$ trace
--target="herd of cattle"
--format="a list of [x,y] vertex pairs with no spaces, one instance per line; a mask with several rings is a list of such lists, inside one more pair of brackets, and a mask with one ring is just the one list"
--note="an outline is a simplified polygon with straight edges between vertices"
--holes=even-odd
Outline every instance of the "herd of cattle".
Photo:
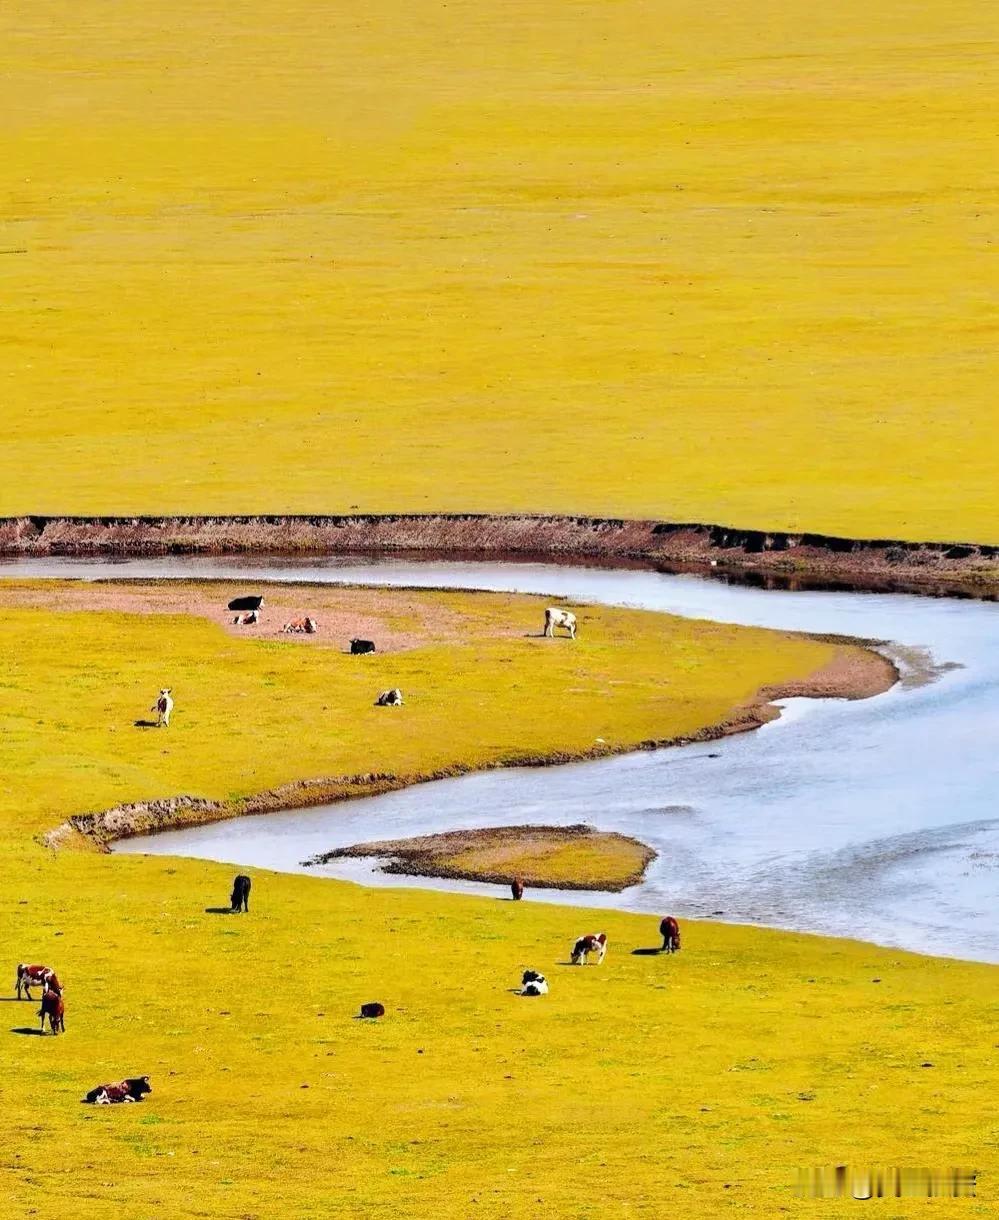
[[[40,1031],[44,1035],[46,1020],[52,1034],[65,1033],[65,1004],[62,985],[53,969],[43,965],[21,963],[16,968],[16,999],[32,999],[31,988],[41,988]],[[83,1099],[90,1104],[115,1104],[136,1102],[151,1091],[149,1076],[144,1076],[96,1086]],[[571,951],[571,964],[585,965],[590,954],[597,954],[597,964],[602,963],[607,949],[607,936],[603,932],[586,934],[576,940]],[[232,625],[247,627],[259,624],[264,601],[262,596],[237,597],[228,603],[228,609],[235,612]],[[551,638],[560,627],[572,639],[576,639],[577,623],[574,613],[553,607],[545,610],[543,635]],[[251,879],[241,873],[235,878],[230,902],[232,913],[248,912]],[[168,727],[174,706],[171,688],[162,688],[150,710],[157,713],[156,727]],[[548,993],[548,982],[539,971],[524,970],[519,995],[540,996]],[[676,919],[668,915],[660,924],[664,952],[677,952],[680,947],[679,930]],[[290,620],[280,629],[287,634],[318,634],[319,624],[313,617],[306,616]],[[380,693],[376,706],[403,706],[403,695],[398,687]],[[351,655],[365,655],[376,652],[375,642],[365,639],[353,639],[348,643]],[[360,1017],[377,1018],[384,1015],[385,1008],[379,1001],[361,1005]],[[511,885],[513,900],[520,900],[525,892],[522,881],[516,878]]]
[[[253,626],[259,624],[265,597],[254,595],[237,597],[228,603],[228,610],[237,612],[232,621],[235,626]],[[563,628],[571,639],[576,639],[577,625],[576,617],[571,611],[550,607],[545,610],[543,636],[553,638],[556,628]],[[174,705],[171,688],[162,688],[150,710],[157,713],[156,727],[169,727],[170,718]],[[289,620],[280,630],[286,634],[317,634],[320,626],[315,618],[305,616]],[[403,706],[404,701],[401,689],[392,688],[379,694],[374,703],[377,707]],[[373,640],[356,638],[349,641],[350,655],[368,655],[376,652],[376,646]]]

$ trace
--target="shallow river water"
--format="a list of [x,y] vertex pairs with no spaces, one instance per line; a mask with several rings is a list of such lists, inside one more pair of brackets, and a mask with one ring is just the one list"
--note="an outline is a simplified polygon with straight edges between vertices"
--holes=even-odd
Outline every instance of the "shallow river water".
[[[643,883],[619,895],[533,892],[534,899],[749,922],[854,937],[935,954],[999,962],[999,652],[999,605],[981,602],[866,593],[762,591],[696,576],[532,564],[355,559],[263,562],[185,557],[120,563],[32,560],[0,565],[0,576],[169,576],[311,581],[480,588],[542,593],[736,623],[878,638],[916,650],[909,679],[879,698],[860,702],[790,700],[779,722],[723,741],[553,768],[495,771],[332,806],[253,817],[121,843],[118,851],[192,856],[288,871],[305,871],[375,884],[496,892],[496,887],[385,875],[373,861],[344,860],[313,870],[300,863],[320,851],[369,839],[402,837],[458,827],[581,822],[634,835],[660,852]],[[926,682],[918,649],[941,668]]]

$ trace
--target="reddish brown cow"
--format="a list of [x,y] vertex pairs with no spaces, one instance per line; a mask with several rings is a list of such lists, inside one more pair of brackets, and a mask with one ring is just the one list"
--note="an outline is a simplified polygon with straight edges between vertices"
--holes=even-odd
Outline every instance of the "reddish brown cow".
[[522,899],[524,892],[524,886],[522,880],[519,878],[515,878],[511,884],[512,899],[518,901]]
[[662,951],[668,953],[679,952],[681,947],[679,926],[677,920],[672,916],[667,916],[660,922],[660,933],[663,937]]
[[40,1022],[40,1032],[44,1033],[45,1020],[48,1018],[51,1032],[55,1034],[65,1031],[64,1013],[65,1009],[64,1001],[60,992],[48,988],[43,995],[39,1012]]

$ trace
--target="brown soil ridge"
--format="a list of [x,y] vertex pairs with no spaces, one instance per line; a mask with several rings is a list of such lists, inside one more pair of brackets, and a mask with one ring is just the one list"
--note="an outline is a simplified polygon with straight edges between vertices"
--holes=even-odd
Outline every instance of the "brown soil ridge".
[[[391,874],[510,884],[517,875],[526,887],[549,889],[619,892],[642,881],[648,865],[658,856],[654,850],[635,838],[614,832],[600,831],[583,823],[564,827],[536,825],[453,830],[437,834],[404,839],[373,841],[332,850],[304,861],[304,865],[321,865],[340,858],[386,858],[380,871]],[[581,841],[599,851],[604,848],[623,848],[636,865],[625,870],[618,869],[587,880],[556,878],[545,872],[543,860],[533,872],[531,867],[498,870],[489,866],[465,867],[454,864],[454,858],[469,851],[479,851],[501,856],[506,853],[540,852]]]
[[747,573],[778,586],[830,583],[848,587],[987,597],[999,596],[999,546],[974,543],[845,538],[817,533],[743,529],[720,525],[570,516],[460,514],[359,514],[338,516],[274,515],[162,517],[146,516],[29,516],[0,518],[0,556],[146,557],[167,555],[280,554],[292,555],[397,552],[449,555],[533,558],[559,562],[628,560]]
[[756,696],[723,721],[687,735],[616,745],[602,743],[576,750],[555,751],[544,755],[521,753],[484,766],[461,763],[420,774],[369,773],[295,781],[251,796],[224,801],[187,795],[127,803],[103,811],[74,815],[39,838],[49,848],[76,847],[108,852],[113,841],[240,817],[327,804],[394,791],[417,784],[457,777],[486,769],[551,766],[710,741],[756,729],[780,716],[774,700],[792,697],[863,699],[885,692],[897,682],[900,674],[892,662],[860,641],[841,637],[816,637],[844,645],[827,664],[805,679],[762,688]]

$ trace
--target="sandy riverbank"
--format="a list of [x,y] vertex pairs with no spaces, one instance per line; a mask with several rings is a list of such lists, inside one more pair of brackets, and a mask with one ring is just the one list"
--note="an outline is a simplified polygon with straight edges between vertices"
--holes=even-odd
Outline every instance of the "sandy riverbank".
[[67,556],[97,558],[155,556],[174,554],[279,554],[294,555],[417,552],[425,556],[531,557],[551,561],[590,560],[638,560],[658,564],[720,569],[779,584],[833,583],[855,588],[993,597],[999,592],[999,547],[965,542],[946,543],[836,537],[815,533],[787,533],[705,524],[558,516],[455,514],[398,515],[359,515],[345,516],[91,517],[30,516],[0,519],[0,557]]

